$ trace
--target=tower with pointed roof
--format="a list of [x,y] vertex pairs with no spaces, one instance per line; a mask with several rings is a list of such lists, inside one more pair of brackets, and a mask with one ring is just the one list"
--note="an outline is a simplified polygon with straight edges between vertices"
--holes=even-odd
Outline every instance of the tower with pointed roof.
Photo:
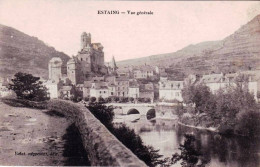
[[117,70],[118,68],[116,64],[114,56],[113,56],[110,63],[109,62],[108,72],[111,74],[116,75],[117,74]]

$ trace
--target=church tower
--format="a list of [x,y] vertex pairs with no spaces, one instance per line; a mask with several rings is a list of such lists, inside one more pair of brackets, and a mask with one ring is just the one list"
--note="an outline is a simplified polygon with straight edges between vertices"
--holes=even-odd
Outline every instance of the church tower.
[[89,33],[83,32],[81,36],[81,50],[82,50],[86,47],[91,45],[91,34]]
[[113,55],[111,62],[111,65],[110,66],[112,71],[115,72],[116,71],[118,67],[116,65],[115,59]]
[[62,76],[62,62],[61,58],[57,57],[53,57],[49,62],[48,66],[49,72],[49,79],[56,82],[57,83],[58,83]]
[[108,68],[108,72],[113,75],[117,75],[117,71],[118,67],[117,68],[115,60],[114,56],[113,56],[111,61],[108,66],[110,66]]

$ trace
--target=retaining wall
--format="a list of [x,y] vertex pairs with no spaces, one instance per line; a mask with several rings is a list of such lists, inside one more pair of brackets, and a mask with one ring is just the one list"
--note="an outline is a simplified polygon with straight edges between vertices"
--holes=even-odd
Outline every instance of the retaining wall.
[[87,152],[92,166],[113,166],[134,167],[138,167],[147,166],[144,162],[139,159],[127,148],[114,136],[113,136],[99,120],[95,118],[93,114],[86,108],[81,104],[76,104],[72,102],[68,101],[60,100],[51,100],[48,104],[48,110],[54,110],[63,114],[70,119],[72,119],[75,123],[80,132],[84,147]]

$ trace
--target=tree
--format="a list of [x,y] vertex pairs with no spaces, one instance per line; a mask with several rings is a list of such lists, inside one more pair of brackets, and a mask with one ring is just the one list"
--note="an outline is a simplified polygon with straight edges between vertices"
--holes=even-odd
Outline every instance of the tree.
[[44,85],[43,87],[41,80],[40,82],[40,77],[34,77],[33,75],[19,72],[14,75],[14,79],[12,79],[12,84],[11,82],[8,86],[9,89],[14,91],[16,94],[17,98],[22,99],[30,100],[35,101],[43,101],[49,99],[47,95],[47,89]]
[[[194,136],[190,134],[185,134],[185,139],[184,144],[180,144],[179,150],[181,151],[181,154],[175,153],[172,157],[172,164],[174,164],[181,160],[183,161],[181,163],[182,167],[204,167],[210,160],[204,158],[202,153],[198,150],[197,150],[195,146],[195,142],[196,140]],[[201,160],[200,164],[199,165],[199,160]]]
[[72,86],[72,88],[70,92],[72,96],[71,95],[71,100],[75,102],[78,102],[82,100],[83,98],[83,92],[78,89],[74,86]]
[[196,84],[198,85],[192,84],[187,84],[186,86],[185,84],[183,91],[182,89],[182,94],[184,101],[184,103],[189,104],[195,104],[195,110],[198,112],[203,113],[211,111],[214,111],[215,105],[214,95],[211,93],[210,88],[203,84]]

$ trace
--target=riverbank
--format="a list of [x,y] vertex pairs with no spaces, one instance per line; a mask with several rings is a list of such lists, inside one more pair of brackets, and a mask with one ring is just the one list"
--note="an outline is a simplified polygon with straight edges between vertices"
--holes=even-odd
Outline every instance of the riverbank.
[[184,126],[197,129],[210,131],[213,132],[219,133],[218,129],[213,127],[208,127],[210,128],[200,126],[196,126],[190,125],[185,124],[178,121],[178,124]]

